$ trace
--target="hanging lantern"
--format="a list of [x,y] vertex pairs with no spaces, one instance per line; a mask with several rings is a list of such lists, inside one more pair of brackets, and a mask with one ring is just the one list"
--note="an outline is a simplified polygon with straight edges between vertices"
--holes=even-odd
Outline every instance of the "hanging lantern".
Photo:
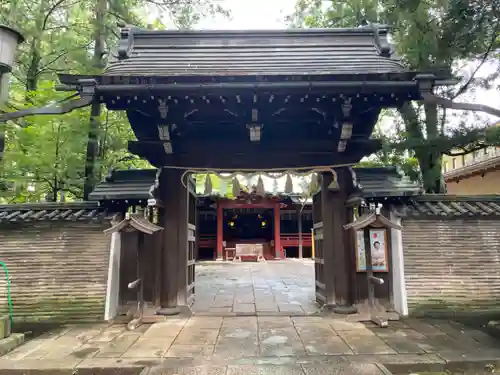
[[287,174],[285,186],[285,193],[288,194],[292,194],[293,192],[293,182],[290,174]]
[[205,180],[204,194],[206,195],[210,195],[212,192],[212,183],[211,178],[209,174],[207,174]]
[[23,37],[20,33],[15,30],[3,25],[0,25],[0,75],[3,73],[7,73],[11,71],[14,63],[15,52],[16,52],[18,45],[24,41]]
[[258,179],[256,190],[257,195],[262,196],[266,195],[265,194],[265,190],[263,180],[261,176],[259,176]]
[[240,195],[240,191],[241,191],[239,182],[237,178],[238,177],[234,177],[232,181],[232,191],[233,197],[237,197]]
[[[18,45],[24,41],[23,36],[16,31],[10,28],[0,24],[0,105],[7,101],[10,78],[7,74],[12,71],[15,59],[15,53],[18,47]],[[3,150],[3,137],[0,146]]]

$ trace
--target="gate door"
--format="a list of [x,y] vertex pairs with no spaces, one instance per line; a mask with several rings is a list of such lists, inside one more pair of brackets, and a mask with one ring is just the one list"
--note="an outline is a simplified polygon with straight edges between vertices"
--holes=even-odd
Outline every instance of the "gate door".
[[195,256],[196,238],[196,227],[194,224],[188,223],[188,244],[187,275],[187,291],[186,295],[187,299],[187,304],[190,305],[194,302],[195,290],[195,264],[196,260]]
[[323,222],[319,222],[314,224],[313,230],[314,236],[314,241],[315,253],[314,257],[315,267],[315,293],[317,302],[322,305],[326,302],[324,275],[325,270],[324,269],[323,244]]
[[323,226],[321,204],[321,191],[313,196],[313,231],[314,251],[315,273],[315,289],[316,301],[321,305],[326,304],[325,273],[323,245]]
[[196,232],[197,230],[196,225],[197,219],[196,202],[195,183],[193,178],[190,177],[188,185],[188,236],[187,259],[186,281],[187,283],[186,298],[188,306],[193,304],[195,296],[195,282],[196,244]]

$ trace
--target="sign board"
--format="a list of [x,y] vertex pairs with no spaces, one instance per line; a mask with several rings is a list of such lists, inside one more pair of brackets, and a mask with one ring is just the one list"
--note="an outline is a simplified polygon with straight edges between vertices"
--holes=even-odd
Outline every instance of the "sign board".
[[[372,268],[373,272],[388,272],[388,254],[386,241],[387,237],[385,229],[369,229],[372,260]],[[364,241],[364,232],[360,229],[356,234],[356,240],[355,238],[357,252],[356,257],[357,272],[366,272],[366,257]]]

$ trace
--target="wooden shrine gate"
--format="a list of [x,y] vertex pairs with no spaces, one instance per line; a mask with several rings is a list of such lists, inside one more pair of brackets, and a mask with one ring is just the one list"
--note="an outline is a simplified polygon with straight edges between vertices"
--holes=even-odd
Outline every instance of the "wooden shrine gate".
[[[61,74],[58,89],[71,92],[66,101],[39,109],[31,108],[1,115],[0,122],[37,114],[60,114],[90,105],[92,117],[97,117],[102,103],[110,110],[125,111],[136,139],[128,142],[128,151],[146,160],[161,171],[152,193],[152,202],[161,213],[162,245],[155,262],[155,281],[160,315],[174,313],[191,304],[195,293],[195,241],[197,234],[194,204],[194,185],[184,177],[190,173],[322,170],[321,194],[315,197],[316,271],[317,298],[322,304],[346,312],[360,296],[356,290],[356,273],[353,237],[343,229],[353,218],[347,199],[353,193],[354,175],[348,168],[381,149],[382,141],[370,137],[383,108],[395,108],[414,100],[436,100],[432,92],[434,86],[444,85],[448,78],[408,71],[393,53],[388,38],[389,27],[367,25],[350,29],[263,31],[157,31],[123,27],[117,52],[101,75],[87,76]],[[84,190],[87,198],[93,177],[88,175]],[[324,171],[335,167],[335,174]],[[92,137],[98,139],[97,131]]]

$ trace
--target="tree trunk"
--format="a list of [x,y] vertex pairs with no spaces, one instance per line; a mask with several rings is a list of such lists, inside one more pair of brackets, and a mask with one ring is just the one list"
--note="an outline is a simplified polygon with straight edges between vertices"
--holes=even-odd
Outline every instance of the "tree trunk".
[[405,124],[408,139],[413,140],[417,145],[414,149],[415,156],[418,160],[422,177],[422,181],[425,192],[439,194],[445,193],[445,185],[443,179],[441,168],[442,152],[436,149],[425,147],[426,140],[422,129],[425,125],[427,139],[439,137],[438,124],[437,105],[427,104],[423,108],[426,116],[425,123],[422,123],[417,114],[417,110],[409,103],[405,103],[399,110]]
[[[87,145],[86,158],[84,188],[84,200],[88,200],[89,196],[95,185],[96,181],[96,161],[99,153],[98,146],[98,137],[100,121],[101,107],[99,99],[95,97],[91,107],[90,121]],[[94,40],[94,52],[93,59],[94,67],[99,71],[103,69],[104,61],[103,62],[104,50],[104,34],[105,28],[104,19],[107,7],[107,0],[97,0],[95,11]]]
[[439,152],[428,150],[423,150],[415,154],[419,164],[421,170],[423,186],[426,193],[443,194],[445,193],[445,185],[443,179],[442,172],[441,168],[442,156]]

